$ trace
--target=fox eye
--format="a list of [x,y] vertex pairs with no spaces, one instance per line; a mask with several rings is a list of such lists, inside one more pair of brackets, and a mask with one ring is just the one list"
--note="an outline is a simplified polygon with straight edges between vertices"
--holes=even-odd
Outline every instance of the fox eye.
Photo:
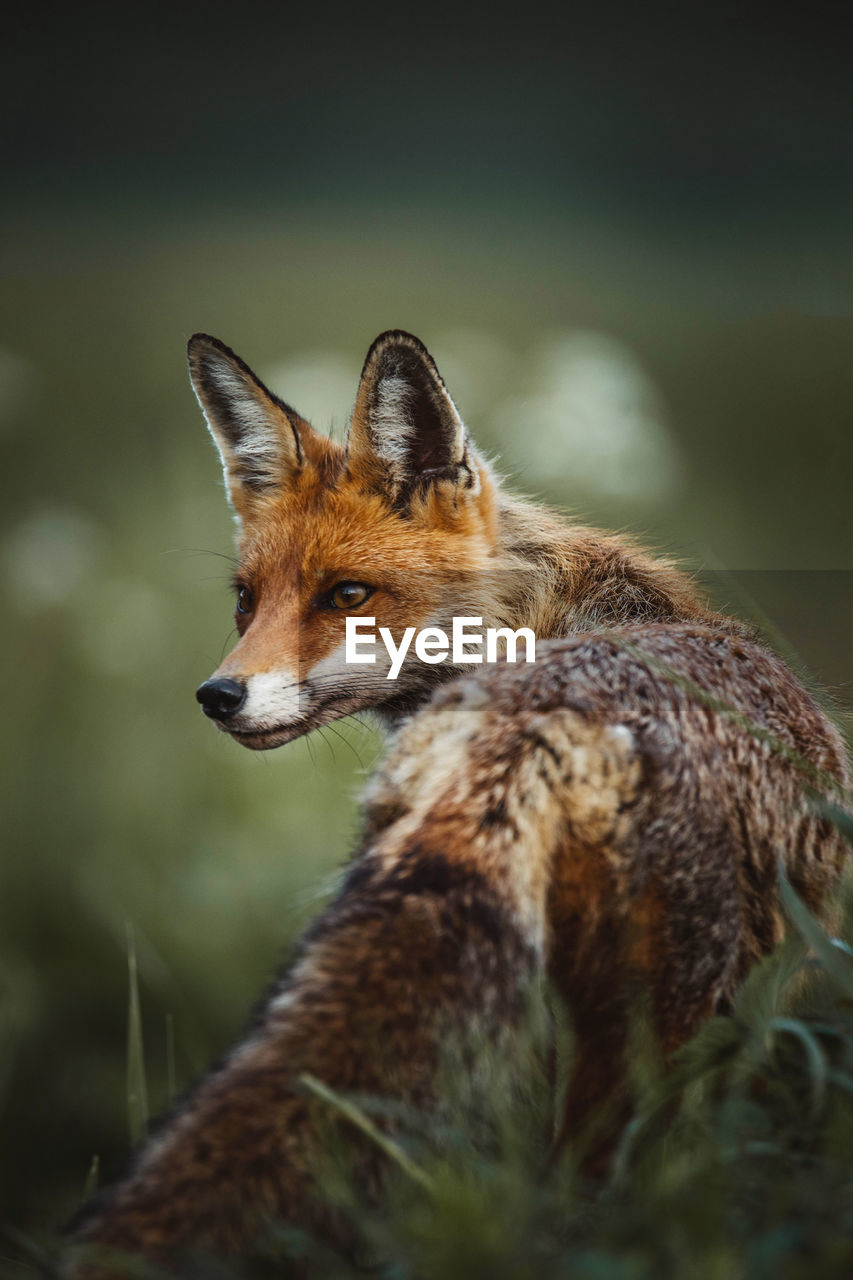
[[246,586],[238,587],[236,608],[238,613],[245,615],[249,614],[253,611],[254,605],[254,599],[252,591]]
[[349,609],[359,606],[369,598],[373,589],[365,584],[351,581],[346,581],[337,584],[331,591],[330,599],[333,606],[340,609]]

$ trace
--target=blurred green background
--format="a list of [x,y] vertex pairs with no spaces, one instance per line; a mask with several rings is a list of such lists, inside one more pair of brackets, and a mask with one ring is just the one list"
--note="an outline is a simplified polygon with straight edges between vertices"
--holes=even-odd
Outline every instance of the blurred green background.
[[192,695],[229,645],[231,530],[216,457],[185,379],[184,342],[198,328],[219,335],[318,427],[344,430],[366,346],[385,327],[408,327],[430,346],[471,430],[517,485],[612,527],[631,527],[708,574],[719,599],[770,616],[845,712],[850,706],[852,417],[849,66],[831,34],[777,10],[771,31],[719,13],[703,27],[616,9],[485,10],[316,7],[310,12],[245,5],[201,10],[32,8],[16,15],[1,57],[4,104],[0,398],[3,498],[0,562],[6,586],[3,677],[3,855],[0,867],[0,1220],[37,1232],[53,1229],[77,1206],[93,1155],[112,1177],[128,1152],[125,1080],[128,922],[137,942],[150,1103],[155,1112],[236,1036],[276,959],[324,897],[357,829],[356,793],[379,748],[370,731],[352,724],[260,757],[243,751],[204,723]]

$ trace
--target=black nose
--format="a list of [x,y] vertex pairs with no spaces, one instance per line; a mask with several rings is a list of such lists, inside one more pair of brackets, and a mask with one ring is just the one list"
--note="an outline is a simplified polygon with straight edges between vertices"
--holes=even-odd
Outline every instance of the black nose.
[[245,685],[238,681],[228,678],[220,678],[207,680],[196,690],[196,697],[206,715],[214,719],[224,720],[235,714],[244,703],[247,691]]

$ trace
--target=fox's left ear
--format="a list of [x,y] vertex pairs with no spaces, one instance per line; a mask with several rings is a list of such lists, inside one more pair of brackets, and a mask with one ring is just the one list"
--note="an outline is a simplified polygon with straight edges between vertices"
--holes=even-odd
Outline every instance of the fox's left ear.
[[390,491],[395,500],[403,503],[420,487],[444,479],[474,492],[479,486],[478,470],[464,425],[429,352],[417,338],[400,330],[380,334],[369,350],[361,377],[347,441],[349,466],[360,469],[374,486]]
[[221,457],[227,494],[238,517],[246,520],[260,496],[281,490],[303,462],[302,438],[311,433],[311,428],[299,415],[270,392],[245,363],[225,344],[207,334],[197,333],[188,342],[188,362],[191,382]]

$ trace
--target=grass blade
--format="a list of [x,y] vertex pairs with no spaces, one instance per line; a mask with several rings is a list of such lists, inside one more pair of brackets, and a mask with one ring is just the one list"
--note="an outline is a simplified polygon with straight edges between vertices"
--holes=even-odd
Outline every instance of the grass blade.
[[148,1120],[147,1088],[144,1058],[141,1010],[138,982],[137,962],[134,935],[131,923],[126,923],[129,989],[128,998],[127,1059],[126,1093],[129,1134],[131,1145],[136,1146],[146,1131]]
[[91,1161],[84,1184],[83,1195],[83,1201],[85,1202],[93,1196],[98,1189],[100,1168],[99,1165],[99,1154],[94,1154]]
[[826,933],[798,896],[791,885],[780,857],[778,864],[778,871],[782,901],[789,918],[808,945],[826,972],[841,988],[849,999],[853,999],[853,962],[845,947],[837,945]]
[[311,1074],[303,1073],[298,1081],[312,1093],[335,1108],[367,1136],[414,1181],[430,1192],[434,1190],[433,1180],[391,1139],[376,1126],[367,1115],[350,1101],[331,1089]]
[[166,1044],[167,1084],[167,1095],[170,1105],[174,1100],[177,1094],[175,1055],[174,1017],[171,1012],[165,1014]]

